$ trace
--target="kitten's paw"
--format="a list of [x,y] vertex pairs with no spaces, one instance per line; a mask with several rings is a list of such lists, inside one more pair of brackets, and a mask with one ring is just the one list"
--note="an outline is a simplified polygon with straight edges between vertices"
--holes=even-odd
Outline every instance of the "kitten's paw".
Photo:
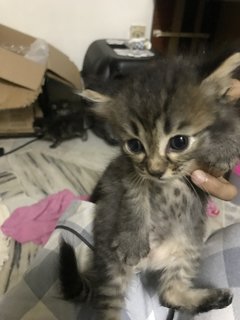
[[206,312],[211,310],[214,309],[221,309],[226,307],[232,303],[233,296],[232,292],[228,289],[214,289],[214,291],[206,297],[201,305],[199,305],[196,311],[196,313]]
[[116,237],[112,243],[111,247],[117,254],[120,260],[130,266],[134,266],[138,264],[141,259],[147,256],[150,251],[149,242],[145,240],[140,239],[140,240],[130,238],[128,233],[126,232],[122,232],[121,234]]
[[214,309],[221,309],[226,307],[231,304],[233,296],[229,289],[207,289],[197,288],[191,287],[181,288],[181,290],[174,289],[174,285],[163,292],[159,298],[163,306],[191,313],[192,314],[196,314],[200,313],[207,312]]

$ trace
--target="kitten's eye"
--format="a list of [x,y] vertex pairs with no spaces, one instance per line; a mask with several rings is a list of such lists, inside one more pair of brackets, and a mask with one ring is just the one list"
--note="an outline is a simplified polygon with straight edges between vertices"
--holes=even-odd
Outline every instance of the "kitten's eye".
[[144,152],[144,148],[141,142],[137,139],[131,139],[126,142],[126,147],[129,152],[137,154]]
[[189,138],[186,136],[179,135],[172,137],[169,142],[169,146],[172,150],[176,151],[180,151],[184,150],[188,147],[189,143]]

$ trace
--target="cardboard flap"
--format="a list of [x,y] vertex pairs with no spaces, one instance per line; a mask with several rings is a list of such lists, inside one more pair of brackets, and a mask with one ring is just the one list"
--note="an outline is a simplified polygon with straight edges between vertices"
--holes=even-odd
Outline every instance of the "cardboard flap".
[[27,89],[14,85],[11,83],[0,81],[0,110],[8,109],[23,108],[30,105],[30,104],[36,100],[41,90],[39,87],[39,89],[35,91]]
[[1,44],[3,44],[5,46],[13,46],[11,45],[22,47],[22,46],[29,47],[32,42],[34,42],[35,38],[16,30],[0,24],[0,38]]
[[46,66],[36,63],[17,54],[7,50],[0,48],[0,59],[1,63],[0,74],[0,78],[18,85],[32,90],[37,90],[41,86],[41,82],[45,72]]
[[41,90],[42,84],[44,80],[46,72],[53,74],[56,78],[74,88],[79,90],[83,89],[83,85],[79,71],[73,62],[71,62],[67,56],[54,47],[48,44],[49,48],[49,55],[47,64],[40,64],[24,57],[24,54],[29,51],[31,44],[37,39],[24,33],[23,33],[0,24],[0,106],[0,110],[9,109],[23,108],[32,104],[37,98]]
[[[22,32],[21,32],[0,24],[0,48],[2,45],[0,58],[4,63],[5,67],[4,70],[0,70],[0,78],[7,80],[29,89],[36,90],[40,84],[37,80],[41,81],[46,70],[46,65],[45,67],[27,59],[22,56],[7,49],[12,46],[23,48],[26,52],[30,47],[30,45],[37,39]],[[83,85],[79,71],[74,63],[64,54],[53,46],[48,44],[49,46],[49,56],[47,65],[47,69],[54,74],[61,80],[68,83],[70,86],[82,91]],[[19,63],[23,64],[19,72],[11,67],[13,62],[14,67]],[[7,55],[3,56],[3,50],[12,59],[10,62],[2,60]],[[30,70],[27,72],[24,70]],[[24,69],[29,68],[31,69]]]
[[61,78],[66,81],[70,84],[75,88],[79,90],[82,90],[83,86],[81,79],[80,73],[73,62],[71,62],[69,58],[64,54],[51,45],[49,45],[49,55],[48,64],[47,68],[61,79]]

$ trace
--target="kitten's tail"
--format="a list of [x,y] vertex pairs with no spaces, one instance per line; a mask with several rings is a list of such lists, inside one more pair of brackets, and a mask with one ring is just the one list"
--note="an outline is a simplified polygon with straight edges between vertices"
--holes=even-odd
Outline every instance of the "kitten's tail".
[[69,300],[80,302],[88,302],[92,299],[93,293],[91,287],[90,279],[87,275],[79,273],[75,252],[72,246],[63,240],[60,245],[59,256],[59,277],[60,281],[61,289],[64,299]]

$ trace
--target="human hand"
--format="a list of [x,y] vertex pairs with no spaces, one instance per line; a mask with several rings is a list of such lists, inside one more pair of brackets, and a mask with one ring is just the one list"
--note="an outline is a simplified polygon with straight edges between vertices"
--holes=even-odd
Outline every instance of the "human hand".
[[237,194],[237,188],[228,181],[222,177],[216,178],[201,170],[196,170],[191,174],[191,179],[194,183],[195,184],[203,190],[211,194],[211,195],[223,200],[232,200]]

